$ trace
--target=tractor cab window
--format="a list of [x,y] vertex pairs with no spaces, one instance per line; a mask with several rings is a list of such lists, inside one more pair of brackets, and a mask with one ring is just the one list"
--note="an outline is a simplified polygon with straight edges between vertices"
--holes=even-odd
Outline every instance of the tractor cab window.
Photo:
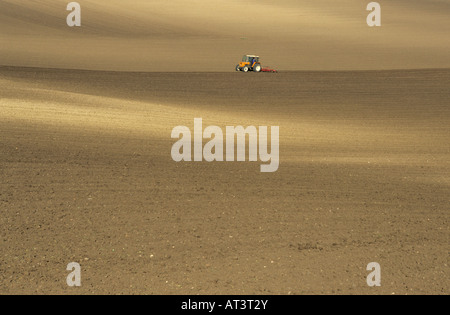
[[245,55],[242,60],[243,62],[247,62],[252,63],[254,61],[259,62],[259,57]]

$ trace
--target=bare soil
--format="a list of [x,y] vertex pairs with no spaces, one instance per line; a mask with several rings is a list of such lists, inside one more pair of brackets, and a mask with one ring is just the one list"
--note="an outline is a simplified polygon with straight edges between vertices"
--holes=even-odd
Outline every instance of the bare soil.
[[[450,70],[339,72],[282,72],[277,74],[209,73],[148,73],[104,72],[0,67],[0,294],[331,294],[449,294],[450,108]],[[175,163],[170,156],[172,128],[181,124],[192,128],[195,117],[203,118],[204,125],[249,125],[280,126],[280,169],[275,174],[259,173],[259,163]],[[82,267],[82,288],[68,288],[66,284],[66,265],[78,261]],[[368,288],[366,265],[377,261],[382,266],[382,287]]]

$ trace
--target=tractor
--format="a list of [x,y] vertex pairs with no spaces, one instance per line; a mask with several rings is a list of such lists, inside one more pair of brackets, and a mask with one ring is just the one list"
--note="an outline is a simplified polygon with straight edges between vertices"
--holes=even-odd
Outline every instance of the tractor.
[[260,72],[262,71],[262,67],[260,62],[260,58],[259,56],[251,55],[244,55],[241,62],[236,66],[236,71],[240,71],[247,72],[252,71],[256,72]]

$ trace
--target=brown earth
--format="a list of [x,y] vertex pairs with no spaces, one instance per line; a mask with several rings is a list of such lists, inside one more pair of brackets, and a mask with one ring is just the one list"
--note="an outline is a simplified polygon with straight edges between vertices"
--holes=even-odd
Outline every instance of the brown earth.
[[[124,73],[1,67],[0,72],[0,209],[0,294],[59,294],[303,294],[307,293],[370,294],[448,294],[450,151],[450,70],[359,72],[287,72],[275,74],[213,73]],[[175,163],[170,156],[172,128],[181,124],[192,128],[195,117],[202,117],[204,125],[280,125],[280,167],[277,173],[260,174],[259,163]],[[66,265],[78,261],[82,267],[82,288],[68,288],[66,284]],[[382,266],[382,288],[368,288],[366,265],[376,261]]]
[[0,65],[74,69],[128,71],[176,71],[181,72],[204,71],[211,72],[232,70],[244,54],[256,54],[261,56],[263,64],[282,70],[376,70],[431,68],[450,68],[450,2],[446,0],[399,0],[379,1],[382,7],[381,16],[382,26],[373,28],[367,25],[367,5],[372,1],[336,0],[189,0],[126,0],[77,0],[81,6],[81,27],[69,28],[66,23],[68,1],[56,0],[1,0],[0,5]]

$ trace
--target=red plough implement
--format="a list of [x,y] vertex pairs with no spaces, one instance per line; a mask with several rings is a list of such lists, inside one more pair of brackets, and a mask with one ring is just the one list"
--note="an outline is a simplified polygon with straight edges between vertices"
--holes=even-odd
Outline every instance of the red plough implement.
[[277,73],[278,71],[274,69],[266,67],[263,67],[261,70],[261,72],[268,72]]

